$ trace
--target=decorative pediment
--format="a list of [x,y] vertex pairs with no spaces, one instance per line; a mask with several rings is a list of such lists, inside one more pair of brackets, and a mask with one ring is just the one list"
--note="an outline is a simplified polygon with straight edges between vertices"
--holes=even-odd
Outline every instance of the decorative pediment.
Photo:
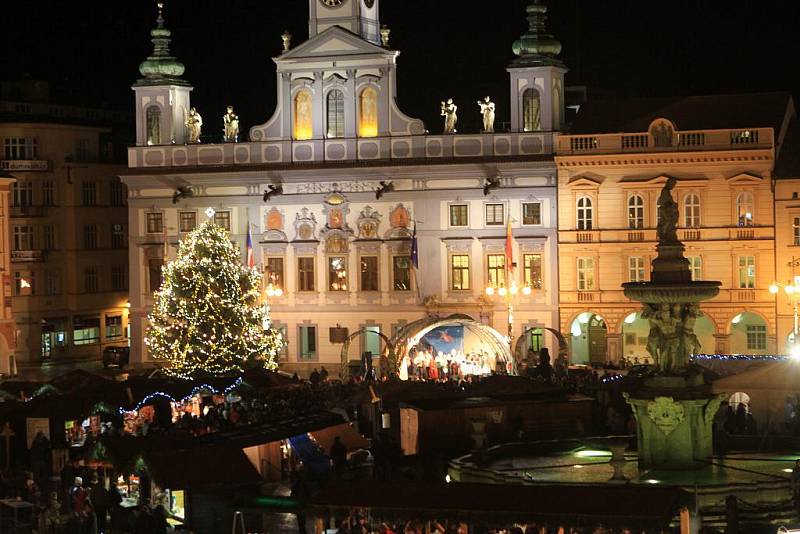
[[757,175],[749,173],[741,173],[727,178],[728,183],[733,186],[734,185],[758,185],[764,183],[764,179]]
[[392,209],[389,216],[390,228],[386,236],[388,238],[400,238],[410,236],[411,234],[409,229],[411,225],[411,218],[409,210],[401,203],[400,203]]
[[294,223],[296,239],[302,241],[307,241],[316,239],[316,231],[317,221],[315,215],[308,208],[304,207],[296,214]]
[[332,26],[309,40],[275,59],[276,63],[280,63],[303,59],[318,58],[322,56],[359,55],[368,54],[379,54],[383,56],[392,54],[392,53],[363,39],[359,36],[339,26]]
[[374,239],[378,238],[378,230],[380,223],[381,215],[370,206],[366,206],[360,213],[357,223],[358,229],[358,235],[359,239]]
[[286,241],[287,237],[284,230],[284,223],[285,219],[283,214],[277,207],[273,207],[265,214],[265,231],[262,237],[263,241]]
[[327,195],[324,200],[323,213],[325,217],[326,224],[322,231],[323,235],[332,230],[339,230],[351,236],[353,232],[347,221],[347,217],[349,213],[349,203],[346,197],[341,193],[335,190]]
[[567,184],[569,187],[578,189],[585,188],[597,189],[605,180],[605,178],[595,174],[588,173],[574,176],[568,180]]
[[347,79],[343,76],[338,73],[334,72],[329,75],[324,81],[328,84],[344,83]]

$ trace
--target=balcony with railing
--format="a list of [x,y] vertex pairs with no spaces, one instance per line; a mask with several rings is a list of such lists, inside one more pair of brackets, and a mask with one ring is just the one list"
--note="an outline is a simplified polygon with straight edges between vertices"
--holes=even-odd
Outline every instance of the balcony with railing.
[[13,218],[38,217],[42,217],[46,215],[46,208],[42,206],[20,205],[22,206],[11,206],[10,211],[10,216]]
[[42,250],[12,250],[11,253],[11,263],[23,263],[40,262],[44,261],[45,255]]
[[770,149],[773,145],[773,133],[771,128],[756,128],[752,129],[735,129],[688,131],[678,131],[673,133],[667,142],[648,133],[626,133],[579,135],[565,135],[557,137],[556,152],[558,156],[594,154],[642,153],[759,149]]

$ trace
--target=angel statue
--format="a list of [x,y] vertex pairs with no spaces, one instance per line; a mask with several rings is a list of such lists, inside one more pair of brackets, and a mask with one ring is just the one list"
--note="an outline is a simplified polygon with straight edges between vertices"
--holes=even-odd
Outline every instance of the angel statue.
[[239,116],[234,113],[233,106],[229,105],[226,113],[223,117],[224,130],[224,142],[238,142],[239,128]]
[[445,102],[441,102],[441,116],[445,117],[444,122],[444,133],[456,133],[457,113],[458,106],[454,104],[453,99],[451,98]]
[[195,143],[200,143],[200,138],[203,121],[201,116],[193,106],[186,117],[185,122],[188,133],[188,143],[192,144]]
[[491,101],[490,97],[486,96],[483,101],[479,100],[477,102],[478,105],[483,118],[483,133],[494,133],[495,111],[496,107],[495,103]]

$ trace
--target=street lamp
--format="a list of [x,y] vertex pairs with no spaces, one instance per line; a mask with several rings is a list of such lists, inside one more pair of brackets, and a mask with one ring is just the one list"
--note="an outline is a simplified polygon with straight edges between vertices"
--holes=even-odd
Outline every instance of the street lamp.
[[520,289],[512,279],[511,285],[508,289],[501,283],[499,287],[490,286],[486,287],[485,292],[487,296],[493,296],[495,293],[504,299],[507,308],[508,320],[508,329],[507,338],[509,345],[510,352],[513,352],[513,308],[514,300],[521,290],[523,295],[528,296],[532,293],[532,288],[527,284]]
[[[790,353],[793,358],[800,359],[800,345],[798,345],[798,299],[800,296],[800,276],[793,276],[793,283],[783,284],[775,282],[768,287],[770,293],[777,296],[782,288],[792,304],[793,310],[793,328],[792,332]],[[794,267],[795,259],[789,265]]]

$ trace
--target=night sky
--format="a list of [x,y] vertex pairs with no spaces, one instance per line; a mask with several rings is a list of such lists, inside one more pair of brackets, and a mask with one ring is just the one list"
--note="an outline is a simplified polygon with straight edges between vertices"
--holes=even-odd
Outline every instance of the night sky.
[[[796,31],[800,2],[792,0],[737,0],[733,2],[702,0],[549,0],[549,28],[565,45],[561,56],[570,68],[566,83],[586,85],[591,97],[638,95],[651,96],[787,90],[800,97],[800,68],[797,61],[800,33]],[[475,100],[489,93],[498,103],[498,121],[507,121],[508,80],[505,68],[513,57],[510,44],[527,28],[524,10],[527,0],[381,0],[381,20],[392,28],[391,45],[400,50],[398,90],[401,108],[410,115],[423,118],[432,132],[440,132],[439,101],[452,96],[461,107],[459,131],[476,131],[480,120]],[[25,75],[54,82],[54,100],[132,109],[131,83],[138,77],[138,64],[152,51],[148,33],[155,23],[155,1],[117,0],[98,2],[27,0],[4,3],[0,26],[0,78],[11,79]],[[167,0],[165,19],[173,34],[172,52],[186,65],[185,78],[194,84],[193,101],[210,127],[230,102],[242,117],[243,129],[269,119],[275,104],[274,56],[280,52],[282,31],[289,28],[296,44],[307,38],[307,0]]]

